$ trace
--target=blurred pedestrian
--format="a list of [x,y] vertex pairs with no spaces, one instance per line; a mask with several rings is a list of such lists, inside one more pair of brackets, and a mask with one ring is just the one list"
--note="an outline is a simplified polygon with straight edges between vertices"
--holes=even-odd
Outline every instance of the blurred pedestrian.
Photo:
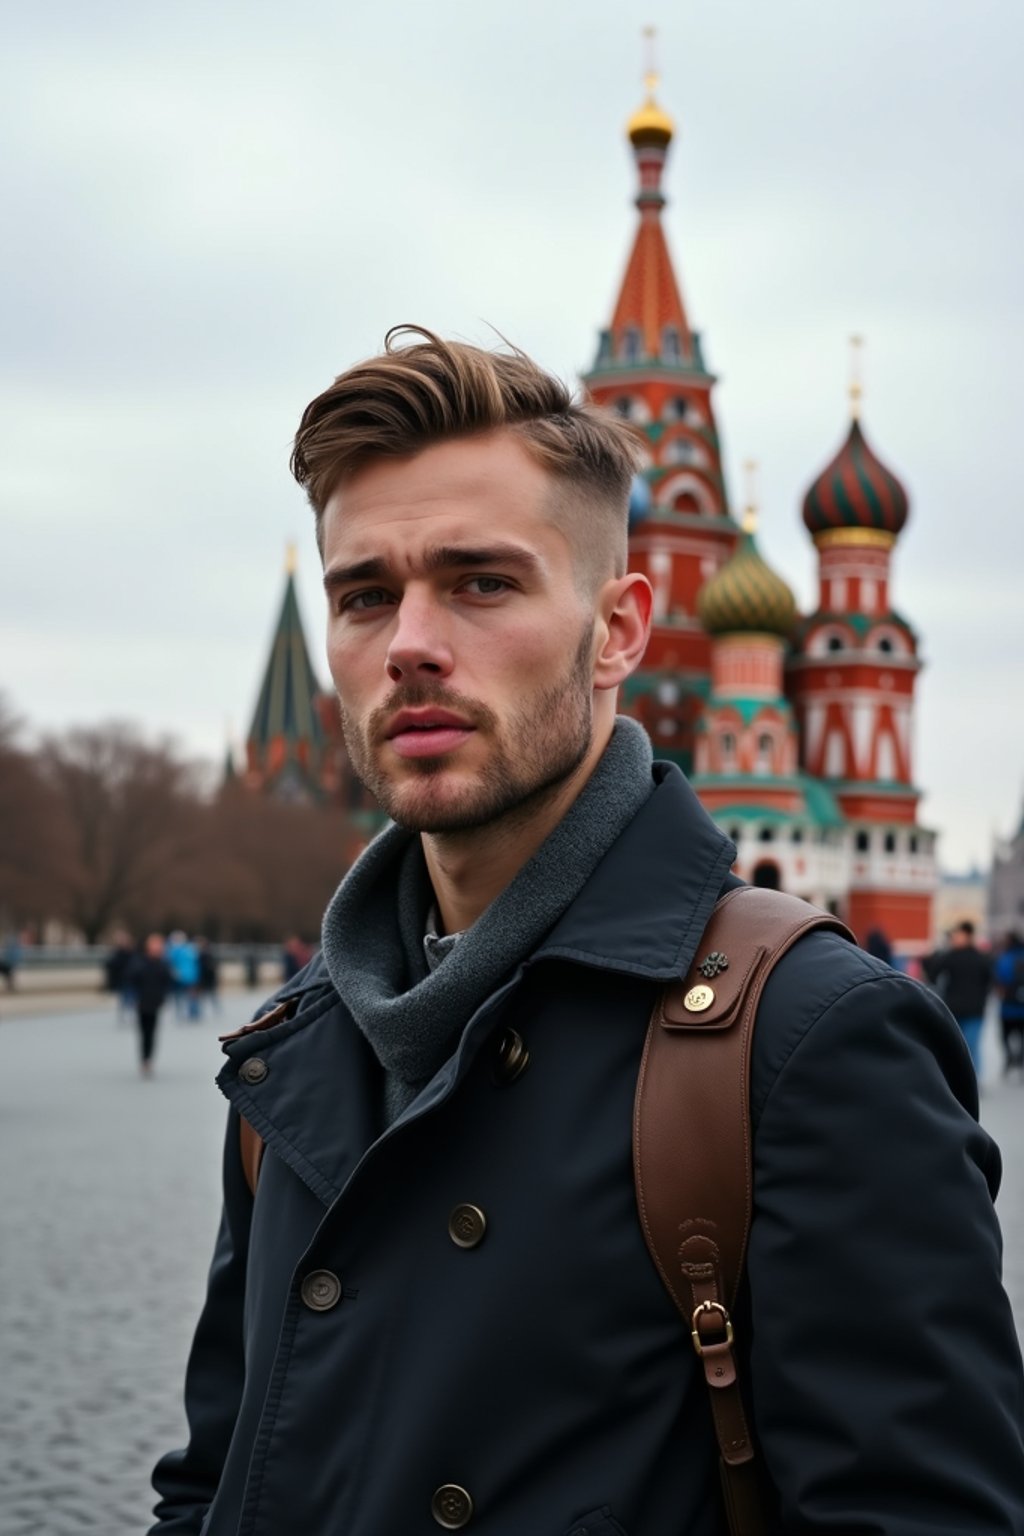
[[868,931],[863,947],[867,953],[881,960],[888,965],[892,965],[893,954],[891,945],[885,931],[879,927],[874,927]]
[[172,974],[176,1016],[180,1019],[198,1020],[201,1012],[199,983],[200,979],[199,957],[196,945],[190,941],[184,931],[176,930],[168,937],[166,958]]
[[120,929],[115,932],[113,946],[107,956],[105,964],[106,987],[117,999],[117,1020],[131,1017],[135,1010],[135,998],[130,979],[133,966],[137,958],[136,948],[127,930]]
[[950,946],[938,955],[928,957],[929,964],[926,972],[959,1025],[970,1051],[976,1072],[980,1078],[982,1066],[981,1053],[981,1039],[986,1003],[993,979],[991,961],[975,944],[975,928],[973,922],[965,919],[950,930]]
[[160,1011],[173,988],[174,977],[165,957],[164,939],[158,933],[147,936],[142,954],[136,957],[130,973],[131,983],[135,998],[140,1048],[140,1072],[147,1077],[151,1075],[156,1033]]
[[220,1013],[219,990],[219,967],[217,959],[209,940],[204,937],[197,937],[194,942],[198,957],[198,990],[200,999],[208,1002],[212,1011]]
[[283,947],[282,958],[282,976],[284,981],[290,981],[302,971],[309,962],[314,952],[311,946],[307,944],[297,936],[293,935],[287,939]]
[[943,943],[920,958],[919,965],[924,983],[941,996],[945,985],[945,977],[942,967],[952,941],[952,930],[946,930],[942,937]]
[[15,991],[15,986],[17,969],[21,962],[23,953],[20,939],[16,933],[12,932],[5,936],[0,954],[0,973],[3,977],[8,991]]
[[1012,931],[1006,935],[1003,949],[995,963],[994,978],[1000,1001],[1000,1015],[1004,1053],[1003,1075],[1008,1077],[1012,1070],[1017,1070],[1024,1081],[1024,937],[1018,932]]

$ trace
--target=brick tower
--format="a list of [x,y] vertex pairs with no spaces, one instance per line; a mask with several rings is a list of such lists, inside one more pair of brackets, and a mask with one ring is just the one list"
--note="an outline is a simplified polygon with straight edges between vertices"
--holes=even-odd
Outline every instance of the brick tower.
[[933,891],[936,885],[934,834],[917,825],[919,794],[912,775],[912,729],[915,683],[921,667],[916,633],[890,601],[891,556],[910,509],[906,491],[869,447],[860,422],[860,387],[856,377],[851,389],[851,422],[839,452],[809,487],[803,502],[803,517],[818,552],[819,594],[817,610],[801,621],[788,671],[789,691],[798,716],[804,771],[822,780],[833,793],[847,823],[850,854],[849,892],[844,916],[861,939],[872,927],[884,930],[905,955],[920,952],[929,945]]
[[653,633],[643,667],[625,692],[626,707],[648,728],[660,753],[691,767],[696,718],[708,685],[711,657],[710,640],[697,614],[698,591],[734,551],[739,531],[729,513],[712,398],[715,379],[705,366],[699,334],[691,328],[670,257],[662,221],[662,176],[675,125],[655,100],[656,75],[648,73],[646,101],[630,119],[627,130],[636,165],[638,225],[609,326],[601,332],[595,363],[583,381],[593,399],[626,417],[643,432],[648,450],[644,481],[636,486],[631,506],[631,567],[649,576],[655,596]]

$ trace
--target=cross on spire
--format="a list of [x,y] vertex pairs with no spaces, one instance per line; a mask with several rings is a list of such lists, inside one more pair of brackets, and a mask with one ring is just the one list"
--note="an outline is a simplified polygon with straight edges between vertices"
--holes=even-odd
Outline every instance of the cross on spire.
[[653,101],[655,93],[660,82],[660,75],[657,68],[656,47],[656,28],[652,25],[643,27],[643,34],[645,42],[644,51],[645,62],[644,81],[649,100]]
[[849,394],[851,417],[854,421],[859,420],[863,393],[862,370],[862,353],[864,338],[857,334],[850,336]]

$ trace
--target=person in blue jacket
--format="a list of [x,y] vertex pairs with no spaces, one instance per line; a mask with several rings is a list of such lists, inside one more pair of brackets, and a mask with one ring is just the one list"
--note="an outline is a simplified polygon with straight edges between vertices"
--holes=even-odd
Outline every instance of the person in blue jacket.
[[1003,1076],[1009,1076],[1015,1069],[1024,1080],[1024,937],[1015,930],[1008,933],[995,963],[993,975],[1000,1004],[1000,1018],[1004,1052]]
[[[726,1527],[702,1364],[644,1245],[631,1158],[633,1101],[649,1015],[664,984],[687,973],[718,895],[733,884],[734,850],[673,764],[655,761],[641,727],[615,714],[617,694],[641,660],[651,624],[651,586],[626,566],[627,501],[639,450],[626,425],[571,394],[526,357],[398,330],[382,355],[349,370],[305,409],[292,464],[313,505],[328,602],[328,656],[352,764],[391,820],[342,881],[324,917],[321,953],[269,1003],[254,1026],[228,1039],[219,1083],[228,1100],[222,1220],[186,1378],[189,1443],[159,1461],[155,1533],[165,1536],[418,1536],[463,1529],[485,1536],[712,1536]],[[736,1330],[764,1472],[766,1529],[789,1536],[1024,1536],[1024,1374],[1000,1269],[999,1152],[977,1122],[977,1083],[962,1036],[939,998],[833,933],[803,937],[773,970],[760,1004],[752,1058],[753,1218]],[[254,1198],[242,1164],[240,1114],[266,1144]]]

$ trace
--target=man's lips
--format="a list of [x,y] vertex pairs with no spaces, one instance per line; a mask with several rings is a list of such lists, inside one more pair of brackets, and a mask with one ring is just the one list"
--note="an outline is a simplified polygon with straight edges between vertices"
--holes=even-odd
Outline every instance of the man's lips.
[[475,728],[462,717],[450,711],[433,708],[402,710],[390,721],[385,737],[400,757],[431,757],[446,754],[461,745]]

